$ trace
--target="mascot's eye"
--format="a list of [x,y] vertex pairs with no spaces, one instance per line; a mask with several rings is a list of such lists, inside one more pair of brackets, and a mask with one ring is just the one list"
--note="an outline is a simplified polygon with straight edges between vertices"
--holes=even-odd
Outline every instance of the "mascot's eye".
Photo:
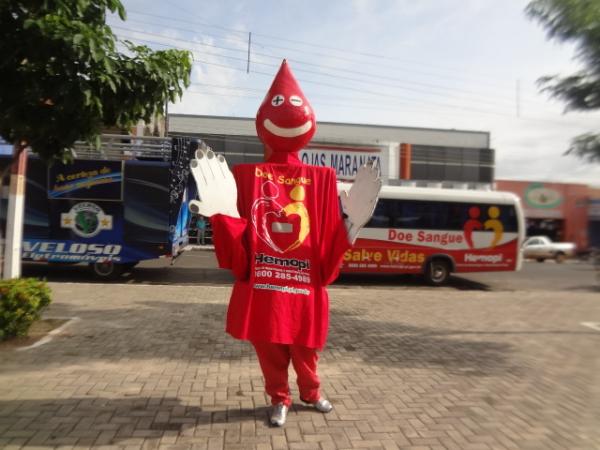
[[303,100],[298,96],[294,95],[290,97],[290,103],[295,106],[300,106],[303,104]]
[[285,99],[285,97],[284,96],[280,94],[277,94],[272,98],[271,103],[272,105],[277,107],[284,103]]

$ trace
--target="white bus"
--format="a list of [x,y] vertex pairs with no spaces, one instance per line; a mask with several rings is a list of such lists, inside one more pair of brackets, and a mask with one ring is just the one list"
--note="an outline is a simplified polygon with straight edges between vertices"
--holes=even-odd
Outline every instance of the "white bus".
[[[342,273],[422,273],[429,284],[442,285],[447,281],[451,273],[493,271],[515,271],[521,268],[521,245],[524,239],[524,218],[519,199],[516,195],[507,192],[389,186],[383,186],[372,218],[360,233],[354,247],[345,253],[342,265]],[[350,185],[341,183],[339,189],[349,190]]]

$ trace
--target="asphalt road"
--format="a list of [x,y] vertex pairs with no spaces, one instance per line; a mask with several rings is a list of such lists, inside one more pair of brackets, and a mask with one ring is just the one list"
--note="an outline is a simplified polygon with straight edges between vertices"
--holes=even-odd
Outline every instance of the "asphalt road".
[[[463,290],[500,291],[535,290],[582,292],[600,292],[600,284],[596,279],[594,269],[589,262],[572,260],[561,264],[550,261],[542,263],[526,260],[520,272],[504,272],[454,275],[444,289]],[[226,284],[231,283],[232,278],[228,271],[218,269],[214,253],[206,250],[189,250],[173,262],[167,259],[160,259],[142,262],[130,273],[123,275],[117,282],[132,284],[200,285]],[[426,286],[420,277],[408,275],[342,275],[333,286],[338,288],[353,287],[383,287],[395,289],[417,288],[422,289],[440,289]],[[44,277],[50,281],[61,282],[88,282],[95,280],[84,265],[67,266],[49,266],[45,264],[24,264],[23,276]]]

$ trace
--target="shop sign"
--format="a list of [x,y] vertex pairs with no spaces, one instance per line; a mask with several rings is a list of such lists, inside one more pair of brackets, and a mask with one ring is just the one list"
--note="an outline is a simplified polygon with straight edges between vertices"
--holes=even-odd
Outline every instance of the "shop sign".
[[549,187],[545,187],[543,183],[532,183],[524,190],[524,199],[527,206],[537,209],[553,209],[559,207],[563,202],[563,195],[558,191]]
[[300,159],[305,164],[332,168],[336,171],[336,175],[339,180],[349,181],[354,179],[359,167],[363,165],[369,161],[374,160],[382,173],[387,173],[387,161],[385,161],[383,156],[382,147],[361,147],[341,146],[318,145],[306,148],[300,151]]

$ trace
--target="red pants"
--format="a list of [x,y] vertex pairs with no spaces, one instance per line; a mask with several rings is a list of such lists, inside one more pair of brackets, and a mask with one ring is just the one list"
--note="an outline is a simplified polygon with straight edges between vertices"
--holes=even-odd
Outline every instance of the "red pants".
[[288,381],[288,368],[291,361],[297,376],[297,382],[301,399],[311,403],[320,400],[320,381],[317,375],[317,368],[318,354],[316,349],[294,345],[278,344],[263,342],[253,342],[265,381],[265,390],[270,397],[273,405],[283,403],[289,407],[292,402]]

